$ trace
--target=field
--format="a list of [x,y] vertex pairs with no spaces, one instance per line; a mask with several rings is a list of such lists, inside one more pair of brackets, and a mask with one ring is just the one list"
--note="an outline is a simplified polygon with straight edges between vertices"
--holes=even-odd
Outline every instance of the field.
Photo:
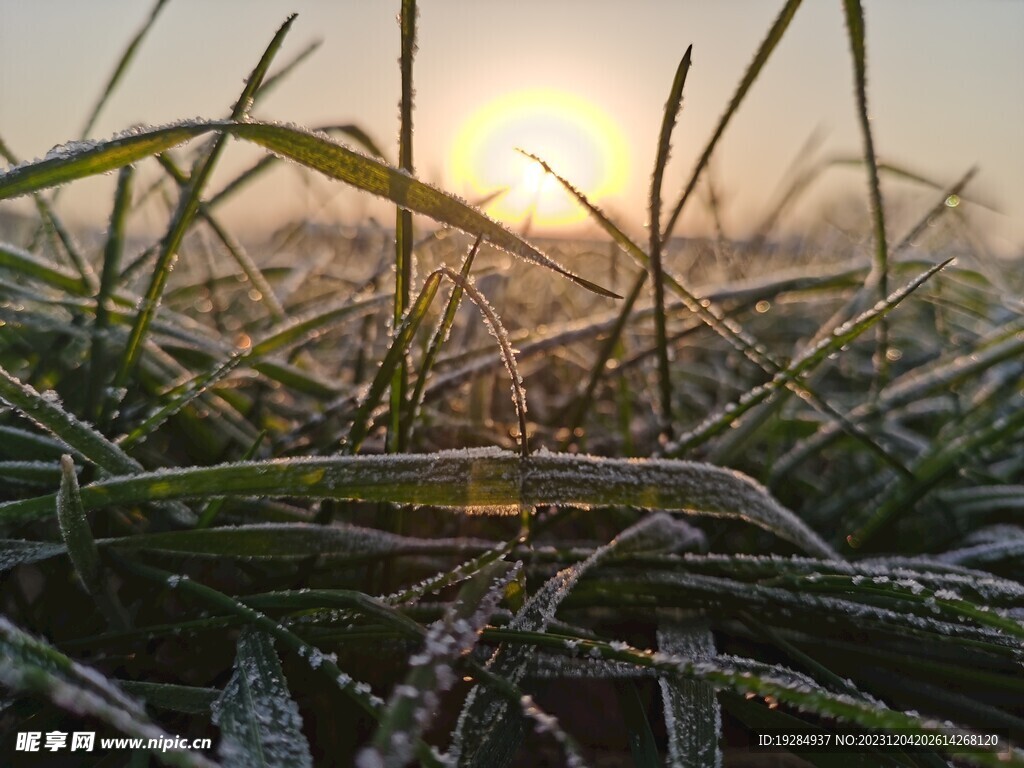
[[[971,173],[949,188],[915,176],[933,199],[902,232],[887,224],[881,177],[908,172],[876,161],[868,112],[864,19],[858,0],[844,0],[852,77],[864,150],[851,228],[783,239],[773,226],[823,166],[797,166],[752,239],[686,238],[674,230],[683,208],[697,204],[715,148],[801,3],[785,2],[680,195],[662,184],[674,128],[683,119],[691,51],[682,52],[657,139],[646,239],[639,242],[542,157],[530,159],[585,211],[602,236],[575,242],[515,231],[410,173],[416,2],[402,0],[402,128],[396,167],[356,125],[329,132],[249,119],[251,107],[303,60],[277,61],[293,19],[274,35],[228,117],[130,129],[112,138],[74,140],[24,164],[1,142],[0,201],[32,195],[35,217],[0,219],[0,747],[0,765],[371,766],[434,765],[851,766],[1024,765],[1024,525],[1024,332],[1019,265],[988,257],[971,217]],[[289,163],[393,202],[395,223],[336,228],[299,220],[258,245],[222,225],[217,208],[278,163]],[[116,171],[109,227],[102,235],[71,232],[60,216],[60,185]],[[28,736],[82,732],[155,741],[150,746],[30,752]],[[207,185],[228,141],[265,148],[267,158],[219,189]],[[147,205],[164,211],[166,231],[146,242],[125,236],[127,223]],[[144,27],[116,71],[130,67]],[[115,73],[88,124],[119,84]]]

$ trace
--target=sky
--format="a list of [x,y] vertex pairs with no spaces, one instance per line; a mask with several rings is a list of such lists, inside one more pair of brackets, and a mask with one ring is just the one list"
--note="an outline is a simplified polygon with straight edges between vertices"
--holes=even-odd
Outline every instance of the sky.
[[[419,5],[414,156],[417,175],[473,201],[500,185],[511,189],[488,211],[513,226],[521,226],[528,206],[536,204],[534,230],[568,234],[587,231],[576,208],[513,149],[517,146],[541,156],[635,235],[644,227],[651,172],[664,104],[682,53],[692,43],[693,54],[664,187],[666,200],[673,204],[782,1],[608,0],[423,0]],[[866,0],[869,107],[878,154],[947,186],[976,164],[980,171],[964,197],[986,205],[966,207],[996,252],[1021,253],[1024,243],[1024,3],[1001,0]],[[134,124],[226,115],[269,39],[291,10],[299,14],[277,62],[286,61],[314,39],[323,41],[316,53],[256,109],[253,117],[311,126],[354,122],[372,136],[392,162],[396,157],[399,94],[397,0],[216,0],[169,0],[91,135],[99,139]],[[718,146],[711,171],[725,233],[739,238],[750,232],[776,199],[780,184],[812,134],[822,138],[813,157],[856,156],[862,151],[841,1],[807,0]],[[149,13],[151,4],[130,0],[0,2],[0,135],[22,159],[43,155],[50,147],[76,137],[122,50]],[[335,184],[281,167],[223,208],[226,223],[256,236],[297,217],[356,223],[369,215],[391,222],[388,206]],[[847,167],[825,171],[786,226],[798,228],[867,195],[863,170]],[[102,224],[110,213],[112,177],[78,182],[60,196],[59,211],[74,223]],[[937,191],[890,179],[883,191],[892,204],[893,238],[939,198]],[[260,156],[254,148],[235,146],[212,183],[214,190]],[[676,234],[705,234],[710,226],[703,193],[679,223]],[[163,223],[155,211],[136,221],[136,228],[159,230]]]

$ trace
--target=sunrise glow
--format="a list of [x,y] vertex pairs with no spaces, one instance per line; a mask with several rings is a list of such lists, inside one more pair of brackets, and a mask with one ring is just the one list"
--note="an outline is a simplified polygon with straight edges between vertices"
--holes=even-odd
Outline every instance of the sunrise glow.
[[452,188],[471,200],[478,200],[501,189],[507,191],[487,206],[486,213],[513,227],[528,221],[539,228],[557,228],[581,222],[586,216],[585,211],[537,163],[516,152],[517,148],[538,156],[596,203],[622,189],[627,178],[628,150],[620,129],[609,116],[594,105],[572,94],[548,89],[532,89],[507,94],[485,105],[465,122],[454,141],[449,157],[449,175]]

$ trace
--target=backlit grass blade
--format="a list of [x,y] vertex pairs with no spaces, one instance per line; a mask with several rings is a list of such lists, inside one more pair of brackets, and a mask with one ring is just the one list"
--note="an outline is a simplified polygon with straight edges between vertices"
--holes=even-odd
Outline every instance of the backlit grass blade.
[[680,455],[723,431],[754,407],[768,400],[778,390],[812,370],[831,354],[840,349],[883,318],[925,282],[951,262],[952,258],[931,268],[875,306],[854,320],[836,329],[833,334],[807,350],[767,383],[749,391],[725,410],[711,416],[665,449],[668,455]]
[[212,130],[211,124],[204,122],[184,122],[160,128],[129,131],[104,142],[86,141],[70,142],[54,148],[41,160],[23,163],[0,173],[0,199],[8,199],[53,187],[75,180],[112,171],[178,145]]
[[56,398],[39,393],[32,387],[19,381],[0,367],[0,398],[16,408],[24,416],[48,431],[87,460],[113,474],[131,474],[142,471],[142,466],[117,446],[91,427],[63,408]]
[[117,87],[134,58],[146,35],[155,23],[167,0],[156,0],[147,19],[137,32],[120,57],[104,89],[89,115],[81,132],[82,139],[87,138],[91,132],[103,108]]
[[[622,460],[573,455],[539,454],[526,457],[493,449],[438,452],[430,455],[354,456],[245,462],[187,469],[169,469],[128,478],[107,479],[81,488],[82,503],[87,510],[122,504],[182,498],[275,496],[280,497],[351,499],[489,510],[531,505],[630,506],[740,519],[764,528],[821,558],[834,557],[833,551],[815,533],[744,474],[704,464],[675,460]],[[0,522],[40,518],[52,513],[53,495],[0,503]]]
[[[149,286],[142,301],[115,378],[115,386],[124,387],[142,351],[142,345],[158,307],[168,278],[185,235],[200,207],[202,192],[222,153],[227,137],[222,134],[215,139],[207,152],[199,159],[190,176],[188,188],[181,192],[176,210],[168,230],[162,239]],[[231,121],[244,119],[274,57],[280,48],[295,18],[294,14],[287,19],[274,36],[257,65],[250,75],[242,92],[231,113]]]
[[228,121],[198,121],[181,123],[170,127],[144,130],[132,135],[101,143],[62,145],[41,161],[16,167],[0,174],[0,199],[15,197],[85,177],[106,172],[173,147],[187,140],[211,131],[221,131],[257,144],[327,176],[388,199],[399,205],[475,236],[479,235],[497,247],[526,260],[548,268],[599,295],[615,298],[619,295],[568,271],[512,232],[465,203],[386,164],[312,133],[293,127],[255,122],[239,123]]
[[256,628],[246,627],[239,635],[233,673],[222,693],[212,707],[213,722],[220,727],[221,737],[218,754],[223,765],[229,768],[312,768],[312,758],[309,744],[302,731],[302,718],[285,685],[284,673],[270,637]]
[[[399,21],[401,33],[401,51],[400,60],[401,88],[398,163],[399,169],[410,176],[414,175],[413,156],[413,61],[416,48],[416,34],[417,8],[415,0],[402,0]],[[412,213],[400,205],[396,211],[395,238],[395,289],[393,309],[393,327],[399,328],[409,304],[413,271],[413,244],[414,238]],[[407,397],[408,375],[408,362],[403,354],[391,378],[389,421],[385,445],[389,453],[405,450],[405,432],[403,420]]]
[[[174,744],[176,739],[150,721],[142,704],[128,697],[110,680],[95,670],[79,665],[43,640],[34,637],[15,626],[5,617],[0,616],[0,684],[11,690],[46,700],[78,717],[94,718],[128,736],[142,739],[145,744],[152,738],[158,744]],[[186,768],[216,768],[217,764],[205,758],[197,751],[156,748],[151,753],[161,764]]]
[[[869,196],[875,246],[873,267],[869,282],[877,285],[877,298],[882,301],[888,293],[889,268],[888,264],[889,258],[884,212],[877,161],[871,129],[867,101],[865,22],[860,0],[843,0],[843,4],[853,61],[857,110],[864,148],[864,157],[868,172]],[[883,381],[887,376],[886,354],[888,343],[887,326],[884,319],[878,325],[877,346],[875,361],[876,370]]]
[[672,236],[677,221],[686,203],[696,186],[730,120],[737,111],[752,85],[787,29],[801,3],[801,0],[788,0],[773,23],[741,80],[730,102],[716,127],[715,131],[704,150],[664,229],[663,241],[668,241]]
[[457,662],[476,647],[482,629],[488,622],[493,611],[504,595],[506,588],[517,576],[520,566],[498,560],[477,572],[462,588],[453,603],[447,607],[443,618],[429,627],[421,649],[411,657],[409,670],[404,681],[396,687],[370,747],[357,759],[357,763],[369,765],[406,766],[412,757],[413,745],[431,725],[439,707],[441,695],[452,688],[457,679],[455,669]]
[[57,515],[61,536],[67,548],[68,555],[81,582],[113,629],[127,629],[129,625],[128,616],[104,574],[97,547],[81,504],[79,489],[74,463],[70,456],[64,455],[61,459],[62,477],[56,501]]
[[690,68],[692,46],[688,46],[679,65],[665,107],[659,137],[649,197],[649,227],[650,245],[649,260],[655,303],[654,317],[658,352],[658,372],[664,435],[671,437],[672,429],[672,392],[669,365],[669,348],[666,331],[665,290],[662,262],[661,215],[663,176],[670,155],[671,137],[682,101],[683,88]]
[[[260,175],[282,160],[278,157],[273,155],[267,155],[248,169],[237,176],[206,202],[206,207],[211,210],[236,193]],[[353,140],[372,156],[381,159],[385,157],[371,137],[359,126],[351,124],[318,127],[315,132],[330,134],[341,133]]]
[[481,235],[490,243],[523,259],[549,268],[593,292],[603,296],[621,298],[616,294],[570,272],[507,229],[478,211],[431,186],[373,159],[311,133],[278,125],[249,123],[221,127],[234,135],[253,142],[331,177],[386,198],[407,209],[427,216],[473,235]]

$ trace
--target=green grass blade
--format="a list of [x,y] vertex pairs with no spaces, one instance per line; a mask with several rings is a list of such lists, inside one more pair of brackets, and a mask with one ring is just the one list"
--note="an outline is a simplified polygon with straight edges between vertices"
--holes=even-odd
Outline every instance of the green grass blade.
[[[883,206],[877,161],[871,129],[867,101],[865,22],[860,0],[843,0],[844,9],[853,60],[857,110],[864,148],[864,158],[868,170],[869,196],[875,247],[872,273],[868,281],[877,285],[877,298],[882,301],[889,292],[889,256]],[[878,325],[877,348],[875,358],[876,371],[883,382],[887,377],[886,353],[888,344],[887,325],[883,319]]]
[[[0,683],[12,690],[45,699],[77,716],[94,718],[129,736],[147,740],[154,739],[163,744],[173,744],[175,739],[150,721],[141,704],[125,696],[114,683],[96,671],[82,666],[58,651],[49,644],[32,636],[10,623],[6,617],[0,616]],[[216,764],[196,752],[176,749],[162,750],[154,749],[152,754],[162,764],[184,768],[216,768]]]
[[81,582],[113,629],[122,630],[129,628],[128,615],[105,576],[99,558],[98,550],[83,509],[73,459],[65,454],[61,459],[62,478],[56,501],[57,515],[62,538],[67,548],[67,553]]
[[[149,286],[142,301],[115,378],[115,387],[125,386],[142,350],[142,345],[158,307],[169,275],[185,235],[200,207],[202,192],[225,146],[226,136],[222,134],[216,138],[206,154],[198,162],[190,176],[188,188],[180,194],[178,206],[170,226],[161,243],[157,260]],[[294,14],[280,27],[253,71],[231,113],[231,121],[244,119],[273,59],[280,47],[295,18]]]
[[131,474],[142,470],[142,466],[117,446],[91,427],[63,408],[56,398],[43,395],[30,386],[19,381],[0,367],[0,398],[14,407],[26,417],[48,431],[84,458],[113,474]]
[[311,768],[313,763],[309,744],[302,732],[302,718],[284,683],[284,674],[270,637],[257,629],[246,627],[239,636],[233,674],[212,708],[213,720],[220,728],[221,738],[218,753],[223,766],[242,768]]
[[[264,172],[280,162],[280,158],[273,155],[267,155],[227,184],[207,201],[206,207],[211,210],[232,196]],[[384,155],[372,138],[359,126],[351,124],[318,127],[315,132],[330,134],[341,133],[353,140],[372,156],[379,159],[383,159]],[[287,241],[282,245],[282,249],[288,245]]]
[[[835,554],[813,531],[766,493],[762,486],[740,473],[700,463],[674,460],[624,460],[572,455],[541,454],[525,457],[492,449],[440,452],[427,455],[361,456],[245,462],[187,469],[169,469],[128,478],[107,479],[81,488],[82,505],[88,510],[121,504],[184,498],[276,496],[281,497],[347,499],[502,511],[523,506],[631,506],[741,519],[769,530],[817,557],[832,558]],[[44,517],[52,513],[53,495],[0,503],[0,522]]]
[[[209,501],[200,514],[195,529],[198,530],[208,528],[212,525],[224,503],[225,498],[216,498]],[[241,460],[246,461],[251,460],[256,454],[261,444],[266,436],[266,430],[262,430],[257,437],[241,457]]]
[[[425,387],[430,373],[440,352],[441,347],[447,340],[461,302],[463,290],[459,283],[454,283],[442,319],[435,331],[418,371],[413,391],[409,399],[406,421],[407,430],[411,433],[417,414],[422,403]],[[465,281],[469,280],[470,272],[482,239],[478,236],[463,262],[459,275]],[[410,433],[405,440],[411,438]]]
[[707,166],[720,138],[770,56],[786,31],[802,0],[788,0],[773,23],[741,80],[739,85],[702,154],[664,229],[663,241],[667,241],[671,238],[677,221],[687,201],[696,187],[702,173]]
[[96,423],[102,426],[106,422],[105,414],[108,405],[112,405],[112,398],[108,398],[105,388],[109,366],[107,344],[107,335],[111,317],[109,305],[116,290],[124,246],[125,226],[132,195],[133,166],[126,166],[121,169],[104,253],[100,285],[96,298],[96,310],[89,362],[89,374],[86,412],[91,414]]
[[[201,202],[198,211],[199,217],[207,224],[259,293],[261,301],[265,301],[273,319],[280,320],[284,318],[285,311],[263,273],[252,260],[241,243],[234,238],[211,212],[209,205]],[[182,189],[186,189],[189,180],[165,152],[157,156],[157,160]]]
[[56,557],[65,553],[66,549],[63,545],[50,542],[41,542],[12,539],[1,539],[0,544],[0,574],[24,564],[29,564]]
[[[413,62],[416,46],[416,27],[417,9],[415,0],[402,0],[399,22],[401,33],[401,52],[400,59],[401,87],[398,168],[410,176],[414,175],[413,156]],[[399,328],[409,304],[413,271],[413,246],[414,236],[412,214],[408,209],[399,206],[396,211],[395,240],[395,289],[393,309],[393,327]],[[393,373],[390,391],[390,415],[385,446],[389,453],[405,450],[403,419],[407,397],[408,377],[408,362],[404,355]]]
[[829,336],[807,350],[765,384],[751,390],[725,410],[708,417],[699,425],[666,448],[667,455],[680,455],[722,432],[752,408],[767,400],[789,381],[794,381],[815,368],[831,354],[837,351],[878,322],[925,282],[950,263],[952,258],[931,268],[856,319],[839,327]]
[[184,122],[161,128],[127,132],[104,142],[84,141],[67,143],[56,147],[40,160],[21,164],[0,173],[0,199],[8,199],[35,192],[79,179],[112,171],[178,145],[212,130],[211,124],[204,122]]
[[[664,677],[659,679],[668,742],[668,767],[721,765],[722,757],[718,743],[721,733],[721,711],[713,689],[705,683]],[[658,647],[661,651],[696,661],[715,658],[716,653],[714,639],[706,621],[701,619],[687,621],[665,615],[659,623],[657,634]]]
[[663,765],[651,726],[646,711],[635,682],[630,679],[616,682],[616,692],[624,723],[635,768],[659,768]]
[[394,374],[405,357],[413,336],[423,320],[440,286],[441,272],[433,272],[425,281],[420,293],[403,320],[366,394],[361,400],[345,443],[345,450],[349,453],[357,453],[369,431],[371,415],[378,405],[386,387],[394,382]]
[[655,303],[655,325],[658,354],[658,373],[664,434],[671,439],[672,427],[672,392],[669,365],[669,348],[666,329],[665,294],[665,281],[663,276],[661,226],[662,186],[665,168],[669,158],[672,134],[682,102],[682,94],[691,63],[692,46],[688,46],[678,66],[663,115],[651,185],[649,203],[649,225],[650,245],[649,260]]
[[16,274],[44,284],[76,296],[85,296],[90,294],[90,289],[86,281],[80,276],[71,274],[54,265],[48,263],[43,258],[9,244],[0,243],[0,269],[10,270]]
[[409,555],[463,555],[493,548],[493,542],[475,539],[418,538],[404,537],[374,529],[338,524],[323,526],[299,523],[262,523],[258,524],[164,532],[103,540],[99,544],[125,552],[132,551],[211,559],[298,560],[314,556],[332,560],[355,563],[388,556]]

